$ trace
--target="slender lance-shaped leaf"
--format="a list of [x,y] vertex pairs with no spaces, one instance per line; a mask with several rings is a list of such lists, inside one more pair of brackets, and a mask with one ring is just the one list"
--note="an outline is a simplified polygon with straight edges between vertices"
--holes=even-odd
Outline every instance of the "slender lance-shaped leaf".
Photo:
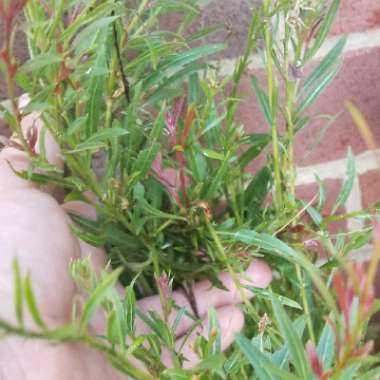
[[277,322],[279,326],[281,333],[285,340],[294,366],[299,376],[303,379],[313,379],[306,357],[304,347],[301,340],[297,334],[288,316],[280,303],[276,297],[272,295],[272,301],[273,307]]
[[89,25],[82,29],[76,36],[71,45],[72,48],[76,48],[78,46],[82,44],[87,44],[88,42],[95,34],[108,28],[111,24],[113,22],[119,17],[117,16],[111,16],[107,17],[103,17],[93,22],[89,23]]
[[[99,128],[99,123],[101,114],[104,107],[103,96],[105,95],[103,94],[105,83],[105,75],[93,75],[90,81],[88,92],[90,96],[86,106],[86,113],[88,117],[86,125],[86,136],[89,137]],[[97,56],[94,65],[97,69],[103,69],[106,73],[107,69],[107,30],[98,37],[98,42],[100,46],[97,51]]]
[[21,69],[25,71],[32,71],[44,68],[44,67],[53,65],[58,63],[61,62],[62,58],[61,56],[57,54],[47,53],[45,54],[37,55],[28,61],[23,65]]
[[272,173],[271,169],[265,166],[255,176],[249,184],[246,189],[244,193],[244,197],[245,205],[249,214],[253,215],[260,212],[260,208],[270,188],[272,181]]
[[298,117],[310,106],[318,99],[326,87],[330,84],[337,74],[341,68],[341,64],[337,62],[333,67],[329,73],[323,78],[313,90],[308,93],[297,108],[295,112],[296,116]]
[[347,42],[347,36],[343,36],[345,37],[340,38],[336,44],[318,65],[314,70],[304,82],[301,90],[299,96],[302,97],[306,93],[313,88],[325,77],[332,67],[340,57]]
[[34,293],[31,284],[30,275],[28,274],[24,280],[24,293],[26,302],[28,306],[29,311],[33,319],[37,326],[43,329],[46,327],[38,308]]
[[323,364],[325,370],[329,369],[332,364],[334,358],[335,352],[335,337],[334,332],[330,324],[326,323],[320,338],[316,349],[318,356]]
[[211,183],[208,182],[204,184],[202,189],[201,194],[202,199],[207,200],[211,199],[216,191],[221,188],[220,187],[221,183],[223,179],[227,173],[229,166],[229,162],[227,157],[226,157],[219,168],[218,169],[214,174]]
[[[288,346],[285,344],[282,348],[273,353],[272,356],[271,360],[274,365],[279,368],[284,369],[288,368],[290,357]],[[305,328],[306,324],[306,320],[305,316],[301,316],[292,322],[294,329],[299,337],[302,338]]]
[[159,152],[160,144],[155,142],[148,148],[143,150],[139,153],[135,162],[132,169],[132,173],[135,172],[139,172],[139,176],[135,178],[136,182],[139,178],[144,178],[151,168],[154,160],[157,156],[158,152]]
[[355,179],[356,173],[356,167],[354,157],[351,149],[349,148],[347,157],[347,161],[346,178],[343,184],[341,191],[336,200],[332,209],[331,214],[334,214],[340,206],[344,204],[348,198],[352,190]]
[[153,73],[146,78],[143,83],[143,89],[151,88],[150,87],[159,83],[167,77],[167,73],[169,72],[173,73],[183,69],[185,65],[189,64],[207,56],[218,52],[224,49],[227,46],[224,44],[213,44],[194,48],[190,49],[185,52],[183,52],[173,59],[167,63],[158,68],[156,72]]
[[320,26],[319,30],[312,46],[305,54],[305,61],[311,59],[316,53],[322,45],[326,39],[330,31],[336,17],[338,9],[340,4],[340,0],[332,0],[331,5],[326,11],[325,16]]
[[261,109],[269,126],[273,125],[272,124],[272,118],[270,110],[269,101],[267,96],[263,90],[261,88],[256,77],[254,75],[251,80],[258,101]]
[[[254,294],[255,294],[257,298],[269,299],[270,300],[272,296],[273,293],[265,289],[255,287],[247,285],[248,286],[244,286],[245,288],[249,290]],[[275,294],[274,294],[278,300],[282,305],[286,306],[300,310],[302,310],[302,308],[300,304],[295,301],[287,297]]]
[[123,136],[129,133],[128,131],[122,128],[116,128],[102,129],[95,133],[84,142],[77,145],[74,149],[68,151],[66,152],[72,154],[82,152],[90,150],[97,150],[100,148],[107,148],[108,144],[111,139]]
[[337,316],[338,313],[335,302],[326,285],[322,279],[317,268],[308,260],[304,254],[295,250],[277,238],[268,234],[260,233],[252,230],[242,229],[236,232],[218,231],[218,233],[221,237],[233,239],[249,245],[255,245],[260,248],[271,254],[277,255],[293,263],[297,263],[303,267],[309,274],[321,293],[325,301]]
[[133,280],[131,284],[125,289],[125,295],[124,306],[126,315],[125,316],[127,330],[130,335],[134,332],[135,320],[135,319],[136,297],[134,292],[133,287],[135,280]]
[[87,327],[89,322],[96,310],[96,309],[105,298],[110,288],[114,286],[123,268],[120,268],[105,276],[90,295],[83,307],[82,314],[79,323],[79,328],[81,332],[85,331]]
[[317,182],[319,185],[319,199],[318,203],[317,210],[321,211],[325,204],[326,200],[326,195],[327,193],[326,186],[322,179],[321,179],[316,175],[315,174],[315,178]]
[[236,342],[248,360],[255,370],[255,374],[259,380],[299,380],[299,378],[279,368],[272,364],[270,360],[257,348],[246,338],[240,334],[236,334]]
[[16,257],[13,261],[13,265],[14,287],[14,291],[15,311],[17,320],[20,325],[24,324],[23,323],[23,290],[19,264],[17,259]]
[[250,140],[253,144],[240,156],[239,161],[239,165],[242,171],[243,170],[244,170],[248,164],[249,165],[256,157],[260,156],[259,155],[269,143],[271,140],[271,136],[268,134],[253,134],[250,136]]

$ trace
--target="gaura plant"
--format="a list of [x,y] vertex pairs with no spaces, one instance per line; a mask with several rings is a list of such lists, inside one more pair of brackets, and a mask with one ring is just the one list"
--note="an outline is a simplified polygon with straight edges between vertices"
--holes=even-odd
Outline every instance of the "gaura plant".
[[[44,186],[51,184],[65,190],[65,200],[84,200],[96,207],[98,218],[95,222],[72,213],[73,233],[94,246],[105,246],[113,271],[97,276],[87,261],[73,262],[71,270],[74,279],[88,296],[81,311],[74,309],[72,325],[52,330],[47,329],[38,310],[29,277],[21,278],[18,263],[14,264],[16,310],[25,301],[39,329],[30,332],[23,327],[21,314],[17,326],[0,320],[0,327],[5,333],[53,341],[79,341],[103,352],[117,369],[134,379],[375,379],[379,374],[376,355],[371,356],[372,344],[365,340],[369,317],[379,308],[372,290],[378,258],[378,232],[374,236],[375,245],[373,258],[368,267],[350,262],[347,255],[371,241],[371,228],[330,233],[330,223],[358,216],[370,221],[376,206],[353,215],[337,213],[350,194],[355,175],[355,162],[349,150],[347,161],[347,177],[329,215],[322,215],[326,197],[326,187],[321,180],[318,194],[307,204],[296,197],[294,147],[297,133],[316,119],[308,111],[339,71],[346,37],[342,37],[324,58],[310,71],[308,66],[326,40],[339,8],[339,1],[264,0],[254,4],[244,52],[237,60],[232,74],[221,78],[213,55],[226,49],[225,43],[205,44],[205,38],[219,29],[219,25],[195,30],[197,16],[207,1],[185,0],[99,1],[19,0],[0,2],[0,16],[5,26],[5,38],[1,54],[1,68],[7,80],[9,102],[2,106],[3,118],[19,139],[9,143],[29,154],[30,170],[15,174]],[[228,271],[244,296],[238,275],[255,257],[263,257],[278,275],[269,290],[248,288],[256,294],[255,307],[246,295],[242,307],[246,317],[246,326],[231,349],[222,354],[217,318],[211,309],[209,338],[197,338],[194,349],[201,363],[193,369],[185,368],[183,357],[173,349],[176,326],[187,312],[177,307],[171,297],[171,288],[182,288],[193,307],[194,327],[199,323],[192,293],[194,281],[207,278],[216,286],[223,287],[217,276],[221,271]],[[244,101],[239,82],[249,75],[268,130],[264,133],[251,133],[238,120],[239,104]],[[47,162],[42,143],[36,154],[36,130],[32,127],[25,134],[21,127],[22,119],[31,112],[37,112],[46,129],[60,146],[65,165],[64,172]],[[141,314],[136,307],[136,298],[159,293],[165,316]],[[26,35],[30,59],[22,65],[16,61],[12,51],[16,30]],[[106,336],[93,337],[87,326],[98,308],[103,310],[107,318]],[[169,368],[160,361],[161,346],[172,351],[174,368]],[[262,58],[265,81],[250,66],[252,54]],[[135,336],[134,324],[139,318],[152,332],[144,336]],[[21,109],[16,94],[17,86],[30,96],[30,102]],[[180,19],[174,29],[165,30],[163,21],[172,14]],[[248,169],[259,155],[266,157],[264,165],[255,173]],[[120,298],[115,289],[118,278],[125,287],[125,296]],[[174,310],[178,314],[172,326],[168,324],[167,315]],[[144,363],[147,370],[141,370],[132,358]],[[351,105],[354,116],[359,112]]]

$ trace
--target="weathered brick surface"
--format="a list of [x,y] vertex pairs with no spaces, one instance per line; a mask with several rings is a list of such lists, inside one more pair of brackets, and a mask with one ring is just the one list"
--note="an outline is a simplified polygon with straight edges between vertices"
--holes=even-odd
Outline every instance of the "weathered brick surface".
[[[356,155],[368,149],[361,136],[350,115],[345,108],[345,101],[351,101],[362,111],[371,127],[377,142],[380,143],[380,130],[378,126],[380,122],[380,104],[379,100],[380,88],[380,72],[379,68],[380,56],[380,47],[369,51],[365,50],[350,54],[345,56],[344,63],[341,71],[308,113],[312,115],[324,114],[331,115],[339,115],[333,123],[324,118],[314,117],[312,123],[299,133],[296,139],[296,147],[295,151],[298,164],[304,166],[342,158],[346,155],[348,147],[351,146]],[[249,74],[243,78],[240,90],[244,98],[239,109],[239,119],[251,131],[257,131],[261,132],[269,130],[263,118],[251,85],[251,78]],[[258,70],[255,74],[263,79],[263,72]]]
[[380,172],[377,170],[372,170],[360,176],[359,180],[360,182],[360,186],[362,190],[362,203],[363,207],[368,207],[379,201],[380,201]]
[[373,131],[376,141],[380,143],[380,129],[378,128],[380,119],[380,105],[378,96],[380,92],[380,69],[379,71],[380,47],[369,51],[361,51],[346,56],[342,70],[334,81],[311,110],[311,114],[315,113],[336,115],[342,113],[325,133],[317,147],[309,153],[309,149],[313,146],[316,141],[317,136],[321,134],[328,122],[316,122],[299,134],[296,152],[299,160],[303,160],[303,165],[332,160],[344,157],[349,145],[355,153],[360,153],[368,149],[350,115],[345,109],[345,101],[351,101],[362,111]]
[[377,0],[342,0],[336,23],[333,29],[333,34],[340,34],[354,32],[362,32],[367,30],[367,29],[380,27],[380,2]]

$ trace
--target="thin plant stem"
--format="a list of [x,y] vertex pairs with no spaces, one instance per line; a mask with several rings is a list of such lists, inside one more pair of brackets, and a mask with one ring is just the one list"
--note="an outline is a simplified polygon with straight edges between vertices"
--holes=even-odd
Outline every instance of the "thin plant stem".
[[106,355],[114,360],[119,364],[118,369],[122,368],[124,373],[137,379],[146,380],[157,380],[157,379],[144,371],[136,367],[123,355],[107,345],[102,343],[95,338],[88,335],[82,335],[75,332],[56,338],[54,331],[47,331],[37,332],[26,329],[22,327],[16,327],[7,322],[0,320],[0,329],[4,330],[9,335],[21,336],[25,338],[44,340],[54,342],[80,342]]
[[300,287],[302,301],[304,309],[304,315],[306,316],[307,320],[307,324],[310,337],[310,338],[314,344],[316,341],[313,325],[313,320],[312,322],[311,315],[309,305],[305,289],[305,284],[302,273],[300,265],[296,264],[296,272]]
[[[271,126],[272,142],[273,158],[275,186],[274,203],[275,207],[278,212],[283,208],[282,182],[280,169],[281,165],[281,159],[279,149],[279,142],[277,120],[277,113],[275,109],[277,106],[275,103],[275,82],[273,70],[272,47],[273,43],[272,43],[270,19],[268,17],[264,24],[264,36],[266,56],[266,72],[267,76],[268,98],[271,117]],[[264,5],[264,9],[265,17],[267,17],[269,13],[269,8],[270,2],[265,0]]]

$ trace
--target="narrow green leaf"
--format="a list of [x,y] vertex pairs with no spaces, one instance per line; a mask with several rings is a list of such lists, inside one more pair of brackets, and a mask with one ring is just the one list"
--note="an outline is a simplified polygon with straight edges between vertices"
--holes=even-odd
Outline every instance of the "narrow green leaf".
[[109,27],[111,23],[115,21],[119,16],[114,16],[104,17],[104,16],[98,20],[94,21],[90,23],[77,34],[71,45],[72,48],[77,48],[78,46],[83,44],[88,46],[88,41],[95,35],[100,32]]
[[119,341],[119,334],[118,327],[116,321],[116,317],[115,310],[112,310],[109,314],[107,318],[107,322],[106,331],[107,340],[113,345],[118,343]]
[[[282,348],[273,353],[272,356],[271,360],[274,365],[279,368],[287,370],[289,364],[290,356],[289,350],[287,344],[285,344]],[[294,329],[301,340],[305,329],[306,324],[306,320],[305,316],[301,316],[292,322]]]
[[119,276],[122,271],[122,268],[119,268],[111,273],[106,275],[105,276],[91,293],[83,306],[83,310],[80,319],[79,324],[79,328],[81,332],[85,332],[92,317],[95,313],[96,309],[105,298],[109,290],[114,286],[117,281]]
[[16,257],[13,261],[13,266],[12,264],[13,269],[14,283],[14,291],[15,309],[16,317],[19,324],[22,325],[23,323],[23,297],[24,299],[23,292],[22,279],[21,279],[19,263]]
[[288,316],[280,303],[277,298],[273,295],[272,301],[273,308],[279,328],[289,350],[290,355],[292,359],[292,364],[293,364],[298,375],[303,379],[313,379],[305,354],[305,350],[301,340],[297,334]]
[[203,147],[202,152],[206,157],[221,161],[223,161],[224,157],[224,155],[213,150],[205,148],[204,149]]
[[61,55],[51,53],[47,53],[45,54],[37,55],[26,62],[21,68],[22,70],[27,71],[33,71],[49,66],[59,63],[62,59]]
[[296,118],[301,116],[301,114],[317,100],[325,89],[332,81],[335,77],[341,68],[341,63],[336,63],[327,75],[319,82],[315,88],[307,94],[305,96],[297,108],[295,112]]
[[356,169],[355,160],[351,148],[349,148],[347,156],[347,161],[346,178],[342,186],[342,188],[335,202],[331,212],[331,215],[335,213],[339,207],[345,203],[351,193],[355,179],[356,173]]
[[319,199],[318,203],[317,210],[321,211],[325,205],[327,192],[325,183],[316,175],[315,176],[316,180],[319,185]]
[[179,81],[184,81],[189,75],[196,74],[199,72],[204,71],[210,66],[204,63],[195,64],[189,65],[173,74],[169,72],[166,76],[161,78],[163,83],[147,98],[147,104],[153,104],[164,99],[163,94],[170,86],[174,87],[176,84],[178,89]]
[[133,287],[134,285],[134,281],[132,281],[132,282],[125,290],[125,298],[124,303],[126,324],[129,335],[130,334],[134,333],[135,327],[135,320],[136,298]]
[[93,134],[88,138],[87,138],[85,142],[77,144],[75,148],[70,150],[66,152],[72,154],[87,151],[96,151],[102,148],[107,148],[110,140],[116,138],[126,135],[128,131],[122,128],[111,128],[107,129],[102,129]]
[[135,179],[141,178],[145,178],[151,168],[153,162],[157,156],[158,152],[160,148],[160,144],[155,142],[153,142],[151,146],[147,149],[143,149],[137,156],[137,158],[132,168],[132,172],[139,172],[139,176]]
[[306,207],[306,211],[309,215],[314,223],[318,226],[320,226],[323,222],[323,218],[319,212],[319,211],[314,208],[313,206],[309,205]]
[[272,364],[266,355],[265,355],[257,348],[246,338],[240,334],[236,334],[236,342],[241,350],[252,366],[255,370],[255,374],[259,380],[299,380],[297,377],[279,368]]
[[300,310],[302,310],[301,304],[300,306],[298,302],[297,302],[287,297],[276,294],[265,289],[255,287],[247,285],[246,284],[245,288],[249,290],[254,294],[255,294],[257,298],[261,298],[271,300],[273,294],[273,296],[275,296],[282,305],[286,306]]
[[306,52],[305,57],[305,61],[311,59],[316,53],[322,45],[326,39],[330,31],[336,17],[340,4],[340,0],[332,0],[331,5],[325,12],[325,16],[321,24],[317,35],[311,48]]
[[318,356],[323,364],[324,370],[328,370],[331,366],[333,362],[335,354],[335,337],[334,332],[332,328],[329,323],[326,323],[324,327],[316,349]]
[[205,200],[208,200],[212,198],[217,190],[220,189],[220,186],[223,179],[227,173],[229,166],[229,162],[227,157],[225,157],[225,158],[215,173],[213,174],[211,183],[209,182],[205,182],[202,188],[201,193],[201,198]]
[[164,371],[163,371],[162,375],[164,379],[177,380],[189,380],[191,377],[193,372],[188,370],[176,368],[170,368],[172,369],[167,369]]
[[149,327],[161,341],[163,343],[168,346],[172,346],[174,344],[175,338],[171,333],[169,326],[159,317],[157,313],[151,311],[147,313],[149,314],[144,314],[143,312],[136,308],[136,315],[143,321],[145,325]]
[[33,319],[37,326],[43,329],[46,327],[38,308],[37,304],[31,284],[30,276],[29,274],[25,277],[24,282],[24,293],[26,302],[28,306],[29,311]]
[[173,323],[171,329],[173,335],[176,335],[177,331],[177,329],[182,319],[186,314],[187,313],[187,309],[184,307],[183,307],[179,309],[177,313]]
[[242,171],[243,170],[264,150],[271,140],[271,136],[268,134],[252,134],[248,136],[251,144],[247,150],[240,156],[239,161],[239,165]]
[[227,46],[224,44],[211,44],[190,49],[181,52],[170,61],[158,67],[156,72],[153,73],[144,79],[143,88],[146,89],[150,88],[152,86],[157,84],[167,77],[169,72],[177,72],[189,64],[207,56],[218,52],[224,49]]
[[303,253],[296,251],[282,241],[275,237],[264,233],[258,233],[252,230],[242,229],[236,232],[218,231],[218,234],[223,238],[229,238],[250,245],[254,245],[273,255],[277,255],[292,263],[298,263],[307,271],[321,293],[329,307],[335,312],[337,312],[335,301],[329,291],[321,277],[318,269]]
[[[86,107],[86,115],[88,115],[86,126],[86,134],[87,138],[90,137],[98,130],[99,126],[100,118],[103,112],[105,103],[103,99],[104,94],[105,78],[105,74],[101,75],[95,75],[91,77],[90,82],[88,89],[89,98]],[[106,33],[100,35],[99,40],[100,47],[99,47],[94,65],[94,67],[102,69],[107,72],[107,33]]]
[[202,360],[200,362],[196,367],[195,370],[198,371],[210,371],[215,374],[224,375],[223,367],[226,359],[224,355],[221,353],[217,354],[208,356]]
[[247,187],[244,193],[245,206],[249,214],[252,215],[256,214],[260,212],[261,206],[270,189],[272,181],[272,170],[266,166],[260,170],[254,177]]
[[318,65],[305,81],[300,92],[300,96],[306,93],[311,89],[315,87],[326,75],[330,70],[333,65],[334,65],[341,55],[344,48],[348,40],[347,36],[343,36],[345,37],[340,38],[336,44]]
[[259,105],[269,126],[273,125],[272,124],[272,117],[271,115],[269,101],[267,96],[263,90],[261,88],[256,77],[254,75],[251,79],[252,84],[255,91],[256,96],[259,103]]
[[373,369],[368,371],[367,373],[360,375],[357,378],[356,376],[356,380],[370,380],[379,379],[380,375],[380,367]]

